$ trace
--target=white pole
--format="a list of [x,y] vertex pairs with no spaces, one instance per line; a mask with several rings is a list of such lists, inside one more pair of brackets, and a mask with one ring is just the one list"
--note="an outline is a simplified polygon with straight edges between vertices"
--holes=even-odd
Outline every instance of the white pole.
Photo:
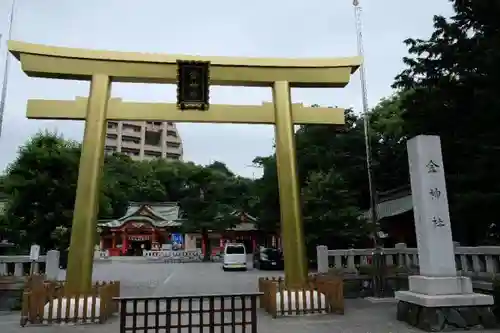
[[[7,90],[9,73],[10,57],[8,50],[6,47],[5,58],[4,71],[3,78],[2,89],[0,97],[0,138],[2,134],[3,124],[3,118],[5,109],[5,105],[7,96]],[[12,35],[14,17],[16,0],[12,0],[11,10],[10,12],[8,24],[8,37],[7,41],[11,39]]]
[[[248,167],[258,169],[263,169],[263,166],[251,165],[246,165],[246,167]],[[255,175],[255,171],[252,171],[252,179],[254,180],[256,179]]]
[[[371,219],[376,230],[377,228],[378,216],[376,186],[373,172],[371,143],[370,136],[370,129],[369,124],[370,118],[367,94],[366,76],[365,69],[365,62],[364,59],[362,64],[360,67],[360,76],[362,95],[362,101],[364,121],[364,134],[365,138],[366,160],[368,176],[368,181],[370,196],[370,203]],[[364,57],[362,26],[361,13],[362,10],[358,0],[353,0],[357,38],[357,50],[359,56]],[[375,230],[373,237],[374,242],[376,247],[378,244],[377,238],[378,234]]]

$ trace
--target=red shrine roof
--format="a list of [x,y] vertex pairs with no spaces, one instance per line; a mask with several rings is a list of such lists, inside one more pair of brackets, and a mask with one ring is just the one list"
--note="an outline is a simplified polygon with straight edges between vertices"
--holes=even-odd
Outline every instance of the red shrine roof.
[[[98,221],[98,227],[105,228],[120,228],[130,222],[146,222],[157,228],[172,227],[180,227],[182,223],[180,208],[176,202],[164,202],[162,203],[131,203],[128,208],[126,214],[121,218],[113,220],[102,220]],[[234,210],[231,215],[239,218],[240,222],[234,227],[227,230],[236,231],[245,231],[256,230],[257,228],[256,224],[257,218],[245,212],[238,210]]]
[[180,208],[176,202],[164,202],[162,203],[131,203],[128,208],[126,214],[121,218],[114,220],[100,220],[98,223],[98,227],[119,228],[131,221],[144,222],[148,222],[155,227],[178,227],[182,225],[182,220],[180,217]]
[[243,211],[235,210],[230,214],[230,215],[238,217],[240,219],[240,223],[236,225],[232,228],[227,229],[229,230],[234,231],[249,231],[256,230],[258,229],[256,223],[258,219],[255,217]]

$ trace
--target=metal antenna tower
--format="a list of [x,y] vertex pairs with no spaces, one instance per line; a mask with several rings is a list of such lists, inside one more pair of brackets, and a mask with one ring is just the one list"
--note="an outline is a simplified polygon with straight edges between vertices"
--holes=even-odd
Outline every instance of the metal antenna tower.
[[[368,180],[370,196],[370,201],[371,221],[375,230],[373,237],[375,247],[378,247],[378,241],[377,224],[378,220],[377,201],[377,197],[372,160],[372,151],[370,135],[370,117],[368,103],[366,79],[364,60],[360,68],[360,78],[361,84],[362,100],[364,123],[365,148],[366,150],[366,160],[368,175]],[[362,9],[359,3],[359,0],[353,0],[354,12],[357,37],[357,46],[358,56],[364,57],[362,26],[362,18],[361,20]]]
[[[0,138],[2,134],[3,125],[3,121],[5,106],[7,94],[8,78],[9,74],[10,56],[7,48],[6,47],[5,55],[5,59],[3,79],[2,88],[0,98]],[[7,37],[8,35],[7,41],[11,39],[12,35],[15,8],[16,0],[12,0],[11,9],[8,22],[8,32]]]

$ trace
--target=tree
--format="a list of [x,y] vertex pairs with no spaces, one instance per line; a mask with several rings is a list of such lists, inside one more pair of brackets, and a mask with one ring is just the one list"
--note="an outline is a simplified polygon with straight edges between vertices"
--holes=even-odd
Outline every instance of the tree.
[[369,206],[369,195],[366,166],[365,144],[362,119],[355,115],[353,110],[346,110],[345,119],[345,125],[341,128],[329,125],[307,125],[300,128],[296,135],[298,160],[300,179],[301,184],[303,187],[311,173],[319,171],[326,173],[331,169],[340,174],[347,183],[352,195],[357,196],[357,202],[360,207],[365,207]]
[[6,176],[4,175],[0,175],[0,195],[5,193],[5,186]]
[[374,173],[376,185],[378,191],[386,191],[400,187],[409,184],[409,172],[406,145],[407,137],[404,132],[403,109],[402,100],[412,92],[404,91],[393,94],[388,98],[382,99],[370,112],[370,123],[372,146],[372,155],[374,162]]
[[[66,140],[56,133],[38,133],[20,148],[18,158],[8,167],[3,183],[4,191],[8,197],[8,204],[2,223],[2,232],[22,249],[27,249],[33,243],[38,243],[45,250],[53,248],[64,249],[68,247],[71,230],[80,156],[80,144]],[[116,154],[105,159],[100,199],[99,218],[115,218],[123,216],[131,200],[157,201],[165,197],[164,188],[155,178],[148,164],[140,164],[121,154]]]
[[142,161],[140,162],[134,162],[131,169],[134,176],[133,181],[134,183],[133,190],[129,195],[129,201],[140,202],[162,202],[167,200],[167,194],[163,185],[156,176],[155,173],[154,165],[147,161]]
[[449,20],[439,15],[434,18],[434,26],[435,30],[429,39],[409,39],[405,41],[409,49],[409,56],[404,58],[407,68],[398,75],[394,87],[404,91],[412,91],[402,99],[404,130],[406,136],[410,137],[420,134],[440,135],[441,139],[445,168],[453,232],[456,239],[464,244],[473,245],[488,241],[491,235],[499,231],[497,212],[491,209],[500,201],[500,174],[496,171],[500,163],[498,156],[500,141],[497,126],[499,118],[500,98],[498,91],[499,85],[497,77],[500,67],[500,50],[497,45],[500,38],[500,22],[496,19],[500,13],[500,2],[493,1],[452,0],[455,13]]
[[[341,127],[328,125],[304,125],[296,133],[296,141],[299,172],[299,184],[302,191],[304,221],[310,221],[318,217],[336,216],[335,228],[328,228],[327,224],[318,223],[311,229],[312,224],[305,229],[310,242],[339,240],[333,246],[340,246],[340,241],[350,244],[366,237],[366,230],[358,227],[364,224],[365,220],[353,220],[346,216],[347,225],[341,222],[342,215],[335,215],[339,209],[361,214],[361,209],[367,210],[370,205],[370,197],[367,174],[365,138],[363,124],[364,119],[356,115],[353,110],[346,110],[345,125]],[[408,165],[406,155],[406,138],[403,134],[401,95],[396,94],[381,101],[370,113],[370,139],[372,143],[372,156],[377,190],[382,191],[408,184]],[[259,216],[263,228],[275,228],[280,220],[278,188],[275,156],[255,158],[254,163],[265,169],[263,177],[254,182],[259,198]],[[324,200],[326,193],[331,196],[337,190],[342,193],[332,201]],[[359,231],[357,235],[349,233]],[[346,241],[351,236],[351,242]],[[328,206],[331,211],[327,214]],[[319,240],[318,235],[324,237]]]
[[101,185],[102,190],[101,195],[101,200],[100,204],[99,217],[103,219],[108,219],[121,217],[125,214],[128,207],[131,194],[135,189],[136,177],[134,174],[134,162],[129,156],[118,153],[114,153],[113,155],[107,155],[105,159]]
[[[188,220],[186,228],[202,232],[206,245],[209,230],[221,230],[237,223],[231,212],[248,204],[251,181],[234,175],[223,163],[217,162],[208,167],[198,166],[192,163],[168,162],[162,160],[137,162],[122,154],[116,153],[105,158],[100,199],[99,218],[117,218],[124,215],[130,201],[143,202],[158,202],[170,200],[180,202]],[[5,214],[0,221],[0,232],[26,250],[33,243],[38,243],[45,251],[52,248],[67,249],[69,242],[79,165],[80,145],[52,133],[39,133],[20,149],[19,156],[9,167],[5,176],[1,178],[1,185],[9,200]]]
[[224,172],[200,166],[191,166],[184,191],[184,195],[180,202],[180,206],[185,214],[184,219],[183,228],[188,232],[200,232],[205,249],[204,261],[210,260],[211,250],[209,232],[216,231],[222,231],[234,225],[238,221],[231,214],[234,208],[226,191],[228,180],[228,175]]
[[173,161],[167,161],[158,159],[150,162],[151,165],[156,178],[165,190],[165,194],[168,201],[178,202],[185,196],[185,189],[188,184],[188,179],[192,173],[199,166],[197,166],[191,162]]
[[225,163],[218,161],[214,161],[214,162],[208,165],[207,168],[219,171],[231,177],[235,176],[234,173],[229,170]]
[[165,186],[162,182],[157,173],[157,161],[133,161],[129,156],[118,153],[116,153],[105,158],[101,197],[101,208],[99,214],[99,218],[117,218],[124,215],[130,202],[159,202],[168,201],[168,195]]
[[60,243],[53,237],[53,233],[56,228],[71,228],[80,153],[80,147],[78,143],[66,140],[54,133],[39,133],[20,148],[18,158],[8,167],[5,179],[4,189],[9,198],[5,218],[7,238],[15,243],[22,249],[27,250],[32,243],[38,243],[44,251],[54,248],[58,248],[65,245]]
[[253,164],[263,169],[263,176],[259,179],[255,179],[252,190],[254,200],[252,207],[253,211],[258,219],[257,223],[260,229],[269,232],[274,232],[280,229],[280,206],[278,186],[277,171],[276,159],[275,154],[267,157],[257,157],[253,160]]
[[304,223],[306,235],[306,241],[309,251],[314,253],[316,244],[321,244],[346,248],[350,246],[358,245],[368,237],[368,226],[365,220],[361,219],[361,211],[354,197],[350,194],[345,181],[340,174],[331,169],[327,172],[318,171],[310,174],[305,186],[302,190]]

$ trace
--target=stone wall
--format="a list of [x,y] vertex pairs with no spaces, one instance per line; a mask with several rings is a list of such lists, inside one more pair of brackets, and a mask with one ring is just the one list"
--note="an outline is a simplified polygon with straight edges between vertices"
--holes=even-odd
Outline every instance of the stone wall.
[[40,256],[39,260],[31,263],[29,256],[0,256],[0,311],[6,311],[19,310],[22,298],[22,294],[27,278],[31,273],[44,275],[44,278],[48,280],[57,280],[59,276],[59,261],[60,257],[59,251],[53,250],[47,252],[46,256]]

